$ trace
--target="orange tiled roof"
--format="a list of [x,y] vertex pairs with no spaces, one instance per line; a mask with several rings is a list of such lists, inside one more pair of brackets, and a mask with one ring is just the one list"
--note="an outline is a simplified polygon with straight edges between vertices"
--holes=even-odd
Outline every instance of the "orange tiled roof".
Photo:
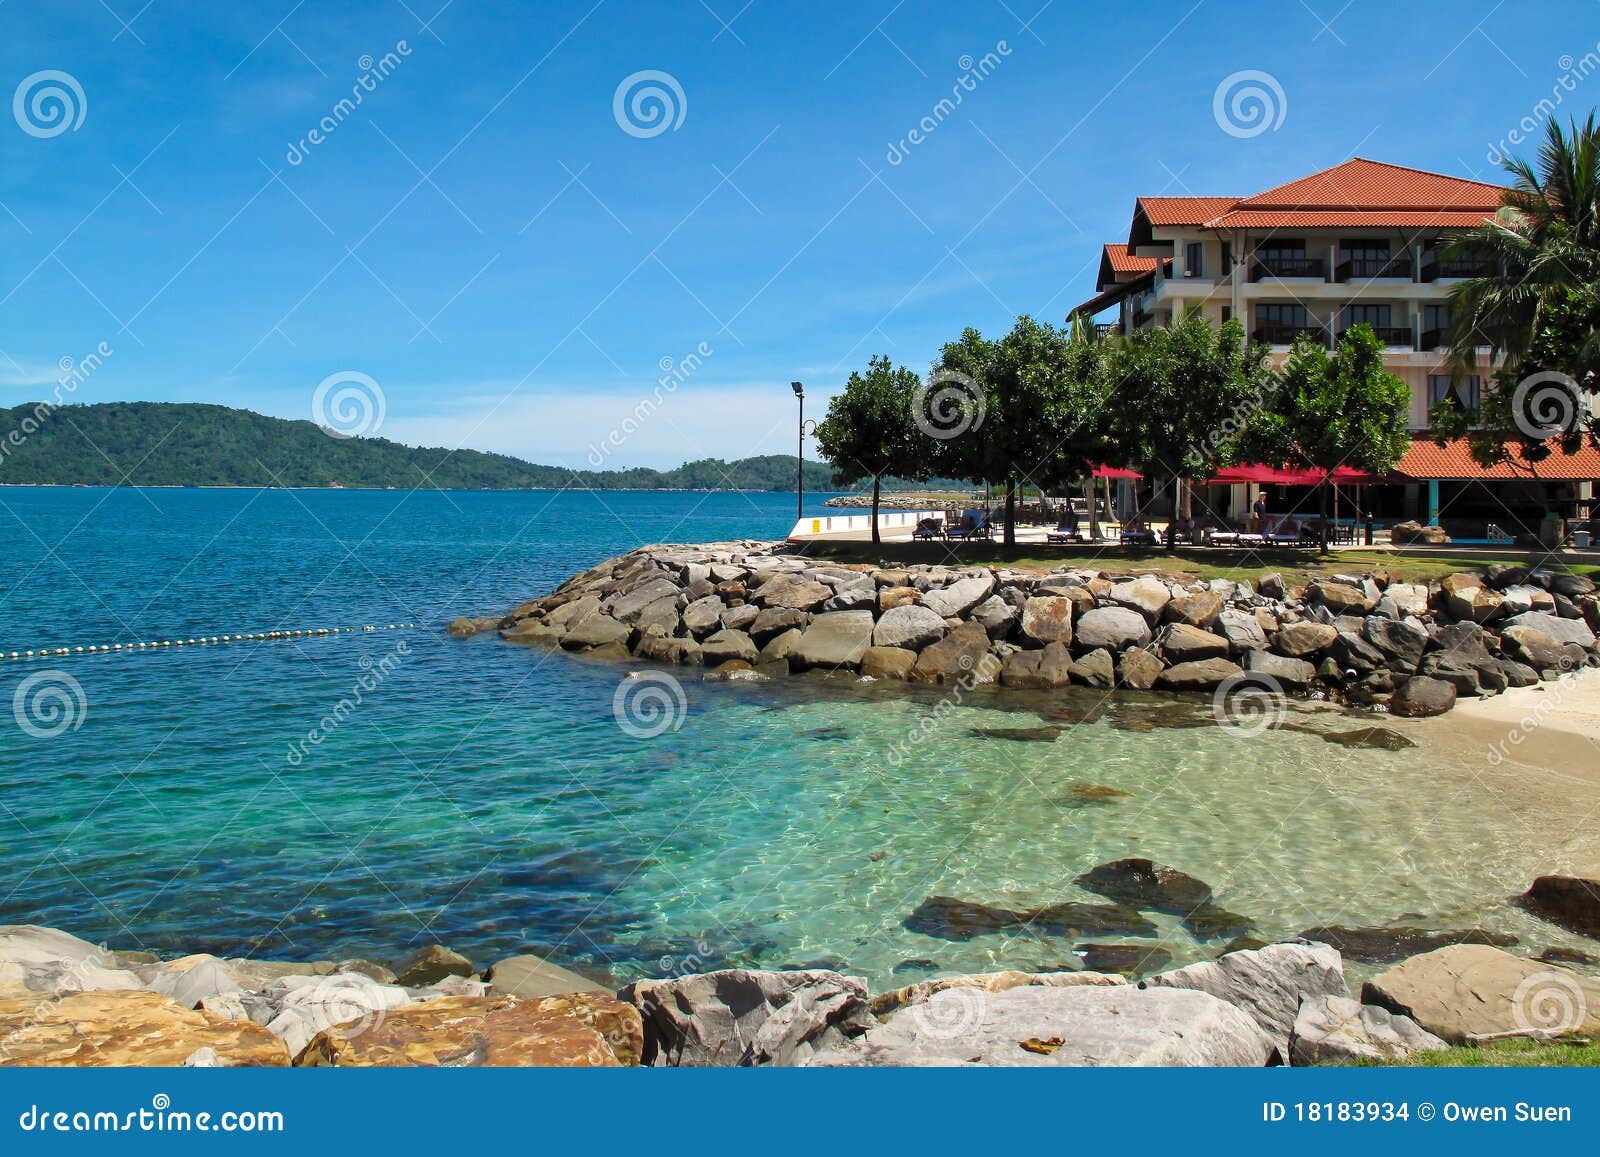
[[1442,446],[1427,438],[1418,438],[1413,440],[1393,472],[1415,479],[1468,480],[1507,480],[1537,477],[1545,480],[1578,481],[1600,480],[1600,450],[1586,442],[1576,453],[1567,454],[1552,442],[1552,453],[1530,470],[1523,465],[1514,448],[1512,463],[1501,463],[1486,469],[1473,461],[1465,439],[1451,440]]
[[1141,256],[1130,253],[1126,244],[1108,243],[1104,246],[1104,255],[1112,273],[1142,273],[1155,270],[1158,258]]
[[1136,203],[1153,226],[1168,226],[1199,225],[1228,210],[1238,203],[1239,198],[1228,196],[1221,197],[1183,196],[1173,197],[1160,196],[1138,198]]
[[1238,209],[1431,210],[1446,208],[1492,212],[1499,206],[1503,190],[1498,186],[1365,159],[1358,157],[1302,178],[1275,187],[1239,201]]
[[1453,229],[1474,227],[1494,215],[1492,210],[1450,211],[1338,211],[1250,210],[1238,209],[1204,223],[1207,228],[1352,228],[1430,228]]

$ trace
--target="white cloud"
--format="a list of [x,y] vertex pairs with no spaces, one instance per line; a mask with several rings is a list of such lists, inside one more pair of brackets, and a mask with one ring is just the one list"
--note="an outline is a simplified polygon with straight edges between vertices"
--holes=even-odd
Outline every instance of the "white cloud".
[[[537,463],[582,468],[672,467],[692,459],[711,457],[734,459],[763,454],[794,454],[796,446],[796,403],[787,383],[710,386],[685,382],[670,392],[652,388],[623,394],[588,391],[510,395],[486,393],[457,398],[441,410],[417,415],[403,399],[390,396],[388,414],[379,433],[396,441],[416,445],[460,447],[505,453]],[[826,408],[826,395],[807,395],[807,417],[820,418]],[[817,458],[814,441],[807,439],[807,458]]]

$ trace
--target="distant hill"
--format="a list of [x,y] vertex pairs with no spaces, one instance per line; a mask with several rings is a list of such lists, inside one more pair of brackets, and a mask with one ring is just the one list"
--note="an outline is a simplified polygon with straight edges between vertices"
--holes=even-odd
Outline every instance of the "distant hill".
[[[703,458],[664,472],[645,468],[593,471],[539,465],[503,454],[406,446],[383,438],[334,437],[310,421],[281,419],[219,405],[191,403],[119,402],[59,407],[39,421],[40,402],[0,410],[0,484],[190,486],[506,489],[582,488],[614,490],[697,489],[793,490],[796,460],[791,456],[769,455],[730,461]],[[818,491],[835,489],[826,463],[805,462],[805,488]]]

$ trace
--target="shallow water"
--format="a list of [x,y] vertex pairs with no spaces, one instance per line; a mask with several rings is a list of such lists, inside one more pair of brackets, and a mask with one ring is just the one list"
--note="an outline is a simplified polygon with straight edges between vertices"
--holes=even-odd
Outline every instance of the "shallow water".
[[[1420,745],[1399,751],[1343,747],[1295,730],[1245,739],[1197,722],[1195,709],[1161,700],[1106,710],[1097,696],[972,693],[942,705],[936,693],[794,681],[770,685],[706,684],[679,670],[686,708],[679,729],[643,739],[620,730],[612,707],[625,669],[480,638],[452,641],[438,631],[454,615],[504,610],[604,557],[646,542],[778,536],[793,522],[793,495],[0,490],[1,648],[124,642],[195,634],[416,621],[417,630],[0,665],[0,703],[9,703],[25,675],[52,669],[78,680],[86,706],[74,728],[47,739],[0,727],[0,921],[51,924],[123,947],[295,957],[392,956],[437,939],[482,962],[524,949],[620,977],[721,966],[830,962],[884,983],[940,970],[1074,966],[1081,942],[1022,933],[949,941],[906,930],[902,921],[929,895],[1021,908],[1095,897],[1072,886],[1077,874],[1119,856],[1149,856],[1200,877],[1268,940],[1311,926],[1409,922],[1510,931],[1531,948],[1584,943],[1507,905],[1538,872],[1596,855],[1592,826],[1573,823],[1600,804],[1593,782],[1530,783],[1527,771],[1493,767],[1438,725],[1398,725]],[[1224,941],[1199,939],[1158,913],[1156,939],[1092,938],[1162,947],[1179,963],[1214,956]],[[1348,730],[1371,722],[1320,711],[1294,717],[1315,729]],[[365,679],[359,706],[319,725]]]

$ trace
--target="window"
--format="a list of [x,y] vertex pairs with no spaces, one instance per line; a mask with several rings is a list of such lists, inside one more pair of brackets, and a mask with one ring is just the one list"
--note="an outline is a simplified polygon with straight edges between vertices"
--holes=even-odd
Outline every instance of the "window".
[[1424,330],[1444,330],[1449,328],[1451,321],[1449,307],[1444,305],[1425,305],[1424,310]]
[[1456,382],[1450,374],[1428,374],[1428,400],[1430,407],[1452,399],[1464,409],[1471,411],[1477,410],[1480,399],[1480,377],[1473,375]]
[[1231,272],[1233,267],[1233,254],[1231,242],[1224,241],[1221,245],[1221,256],[1222,270],[1225,274]]
[[1386,262],[1390,254],[1390,245],[1388,241],[1370,240],[1345,240],[1340,243],[1343,254],[1348,259],[1363,261]]
[[1380,331],[1391,327],[1392,306],[1388,305],[1348,305],[1343,309],[1344,328],[1348,329],[1360,324],[1367,324]]
[[1222,323],[1225,324],[1232,319],[1232,312],[1231,307],[1225,305],[1222,307],[1221,314]]
[[1294,239],[1274,238],[1263,242],[1256,248],[1256,255],[1259,260],[1269,265],[1282,260],[1299,261],[1305,258],[1305,239]]
[[1188,242],[1186,246],[1186,257],[1185,261],[1186,277],[1197,278],[1202,275],[1202,242]]
[[1267,326],[1291,326],[1302,329],[1306,324],[1307,318],[1305,306],[1295,304],[1257,304],[1256,309],[1257,324]]

